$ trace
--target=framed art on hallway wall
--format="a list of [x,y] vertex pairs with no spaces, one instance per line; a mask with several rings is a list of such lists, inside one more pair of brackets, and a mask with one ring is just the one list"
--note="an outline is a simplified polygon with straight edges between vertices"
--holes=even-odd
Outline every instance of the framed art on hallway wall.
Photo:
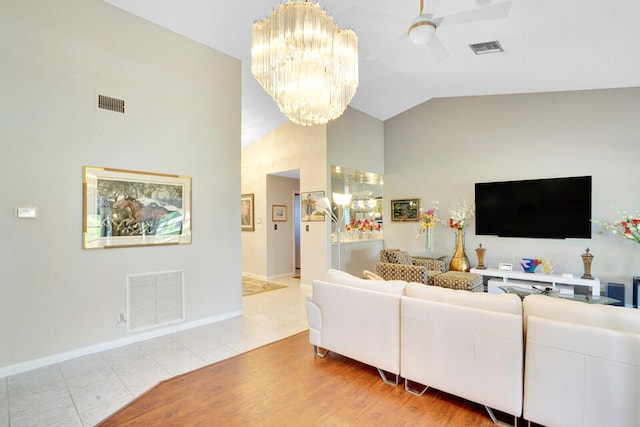
[[241,231],[255,231],[254,208],[254,194],[252,193],[250,194],[243,194],[241,197]]
[[186,176],[108,168],[85,166],[83,170],[83,215],[82,222],[83,248],[90,249],[158,245],[191,244],[191,177]]
[[287,206],[283,205],[272,205],[272,221],[275,222],[286,222],[287,220]]
[[303,221],[324,221],[324,213],[317,210],[316,202],[325,196],[325,191],[315,191],[313,192],[305,192],[301,193],[300,201],[301,207],[300,205],[301,219]]

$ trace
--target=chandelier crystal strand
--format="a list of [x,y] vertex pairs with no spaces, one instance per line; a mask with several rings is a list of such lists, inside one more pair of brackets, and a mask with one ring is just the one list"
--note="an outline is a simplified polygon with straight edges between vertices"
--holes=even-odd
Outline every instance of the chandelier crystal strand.
[[271,95],[283,113],[293,122],[302,125],[324,124],[340,116],[344,111],[355,94],[358,82],[357,36],[352,30],[339,30],[330,16],[315,3],[304,1],[289,1],[273,11],[270,17],[262,21],[254,22],[252,30],[252,73],[264,90]]

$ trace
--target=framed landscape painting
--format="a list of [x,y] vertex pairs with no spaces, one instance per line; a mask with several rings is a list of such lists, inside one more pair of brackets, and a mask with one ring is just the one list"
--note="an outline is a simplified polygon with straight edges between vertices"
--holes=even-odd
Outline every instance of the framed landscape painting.
[[419,221],[420,200],[419,198],[413,199],[391,200],[391,211],[392,221],[408,222],[415,221]]
[[183,244],[191,244],[191,177],[177,175],[85,166],[83,170],[83,218],[82,223],[83,247],[87,249],[110,248],[136,246]]
[[287,206],[283,205],[272,205],[272,221],[275,222],[286,222],[287,220]]

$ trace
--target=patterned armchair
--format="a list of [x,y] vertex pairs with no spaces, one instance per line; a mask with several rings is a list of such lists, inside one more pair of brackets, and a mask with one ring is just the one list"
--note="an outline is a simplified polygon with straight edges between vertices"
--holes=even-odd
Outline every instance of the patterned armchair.
[[407,252],[396,249],[384,249],[380,251],[380,260],[376,266],[376,273],[385,280],[403,280],[409,282],[414,282],[433,285],[433,278],[438,275],[446,271],[446,264],[443,257],[437,259],[422,257],[412,257]]

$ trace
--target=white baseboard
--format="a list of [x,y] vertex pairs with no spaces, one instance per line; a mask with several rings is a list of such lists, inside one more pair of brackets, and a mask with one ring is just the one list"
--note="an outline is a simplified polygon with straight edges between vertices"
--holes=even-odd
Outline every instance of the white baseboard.
[[243,271],[242,276],[250,277],[257,280],[267,281],[267,277],[262,275],[259,275],[251,273],[244,272]]
[[190,322],[171,325],[169,327],[128,336],[120,339],[105,342],[73,350],[15,364],[4,367],[0,367],[0,378],[2,378],[50,365],[62,362],[76,358],[124,346],[178,332],[240,316],[244,313],[240,310],[221,315],[210,317]]

